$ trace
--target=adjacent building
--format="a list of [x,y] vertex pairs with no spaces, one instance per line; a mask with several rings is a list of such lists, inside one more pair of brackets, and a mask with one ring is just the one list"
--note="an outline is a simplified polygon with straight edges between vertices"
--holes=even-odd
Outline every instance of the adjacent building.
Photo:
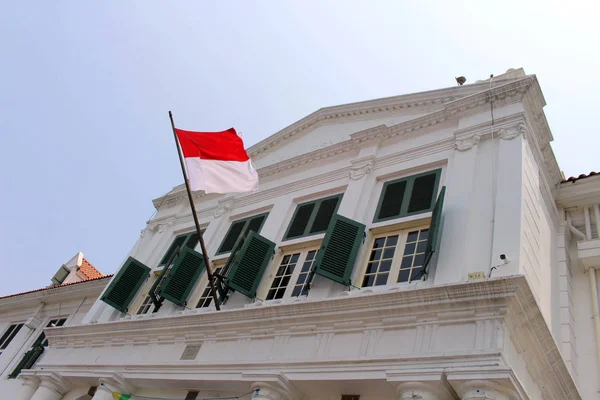
[[99,272],[82,254],[78,253],[66,263],[62,265],[51,279],[49,286],[31,291],[0,297],[0,399],[30,398],[33,391],[38,389],[38,382],[34,387],[22,385],[22,380],[17,379],[23,370],[36,368],[44,359],[48,352],[48,339],[44,332],[44,328],[75,325],[79,325],[89,310],[108,283],[112,275],[106,276]]
[[550,145],[553,137],[544,114],[545,101],[537,78],[518,68],[489,81],[320,109],[248,149],[260,177],[260,191],[238,195],[211,195],[193,194],[213,270],[217,271],[221,311],[216,310],[208,290],[205,268],[183,184],[154,201],[157,212],[108,286],[77,322],[43,330],[51,346],[41,360],[18,373],[22,400],[86,399],[109,400],[114,392],[164,399],[226,398],[344,400],[433,399],[599,399],[597,279],[594,268],[600,266],[600,176],[590,175],[564,180]]

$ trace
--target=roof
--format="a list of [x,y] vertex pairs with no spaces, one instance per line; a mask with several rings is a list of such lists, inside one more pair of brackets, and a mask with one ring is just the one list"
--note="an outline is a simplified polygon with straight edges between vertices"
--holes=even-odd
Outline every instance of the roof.
[[574,176],[570,177],[567,179],[563,179],[561,183],[571,182],[575,182],[578,180],[590,177],[596,175],[600,175],[600,173],[593,171],[592,171],[588,174],[580,174],[579,176],[575,177]]
[[79,268],[79,272],[86,276],[88,280],[90,280],[100,278],[105,276],[94,267],[89,261],[84,258],[83,257],[81,265]]
[[99,277],[75,282],[63,284],[58,286],[50,286],[42,288],[14,294],[9,295],[0,297],[0,300],[3,299],[14,297],[31,293],[44,291],[46,290],[59,288],[59,287],[75,285],[85,283],[92,281],[95,281],[107,278],[110,278],[114,275],[112,274],[108,275],[104,275]]

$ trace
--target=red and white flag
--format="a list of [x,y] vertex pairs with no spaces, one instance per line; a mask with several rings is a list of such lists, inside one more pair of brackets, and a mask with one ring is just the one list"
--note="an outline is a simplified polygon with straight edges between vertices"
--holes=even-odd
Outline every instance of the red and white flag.
[[245,149],[241,138],[233,127],[223,132],[195,132],[175,129],[184,156],[191,188],[193,191],[202,190],[206,193],[235,193],[252,191],[258,187],[258,176]]

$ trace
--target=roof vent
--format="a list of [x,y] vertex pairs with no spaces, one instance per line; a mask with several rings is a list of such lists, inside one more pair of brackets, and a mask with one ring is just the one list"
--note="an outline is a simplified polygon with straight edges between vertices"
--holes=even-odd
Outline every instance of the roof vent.
[[200,348],[201,348],[201,344],[192,344],[186,346],[180,358],[180,360],[194,360],[199,352]]

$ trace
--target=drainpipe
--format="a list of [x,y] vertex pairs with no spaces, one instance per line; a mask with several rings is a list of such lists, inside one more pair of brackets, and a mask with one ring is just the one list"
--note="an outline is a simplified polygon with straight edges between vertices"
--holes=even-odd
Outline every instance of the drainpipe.
[[598,362],[598,366],[600,369],[600,313],[599,308],[597,287],[596,278],[596,272],[594,267],[590,267],[588,271],[589,277],[591,297],[593,316],[592,316],[594,327],[595,333],[597,356]]

